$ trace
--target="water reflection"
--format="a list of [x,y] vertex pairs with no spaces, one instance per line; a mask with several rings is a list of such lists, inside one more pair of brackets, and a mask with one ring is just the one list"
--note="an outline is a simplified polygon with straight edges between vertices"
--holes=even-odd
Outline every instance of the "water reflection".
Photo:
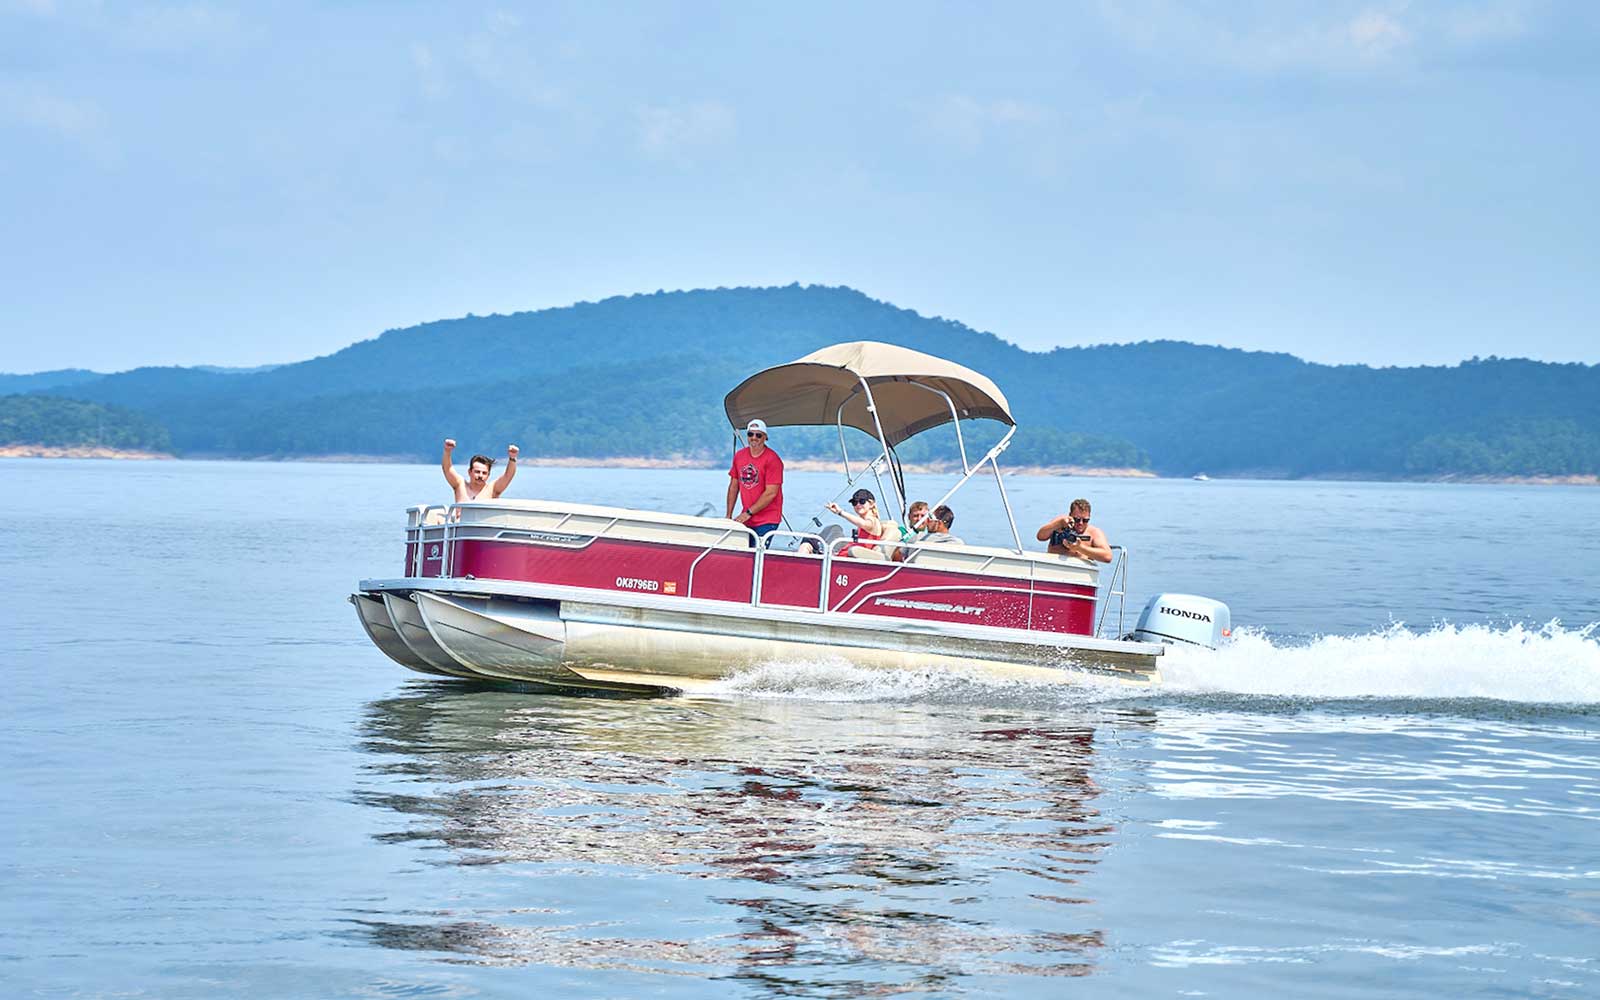
[[[943,990],[956,978],[977,975],[1080,975],[1091,970],[1105,943],[1090,908],[1089,875],[1117,833],[1095,810],[1095,733],[1088,724],[1041,727],[996,710],[770,701],[615,701],[477,691],[418,682],[401,697],[371,703],[361,732],[370,763],[356,798],[397,820],[380,839],[419,847],[452,898],[482,899],[482,905],[362,915],[358,933],[385,947],[436,952],[446,961],[543,964],[731,977],[789,996]],[[459,882],[484,866],[506,866],[490,887]]]

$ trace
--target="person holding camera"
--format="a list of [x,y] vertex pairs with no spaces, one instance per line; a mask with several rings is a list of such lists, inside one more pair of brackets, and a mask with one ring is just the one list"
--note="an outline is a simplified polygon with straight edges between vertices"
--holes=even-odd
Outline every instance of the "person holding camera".
[[1068,513],[1052,519],[1040,527],[1037,533],[1037,540],[1049,542],[1047,552],[1107,563],[1111,562],[1113,557],[1110,545],[1103,531],[1089,523],[1091,508],[1088,500],[1080,498],[1072,501]]

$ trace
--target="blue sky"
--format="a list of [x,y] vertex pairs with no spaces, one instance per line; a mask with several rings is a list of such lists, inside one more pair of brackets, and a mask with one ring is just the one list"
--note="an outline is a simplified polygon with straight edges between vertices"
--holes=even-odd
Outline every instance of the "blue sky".
[[956,319],[1029,348],[1165,338],[1292,352],[1317,362],[1448,363],[1479,354],[1600,363],[1600,4],[1523,0],[1343,2],[908,4],[157,4],[0,0],[0,371],[172,364],[252,365],[318,356],[391,328],[443,317],[525,310],[661,288],[801,283],[846,284],[918,312]]

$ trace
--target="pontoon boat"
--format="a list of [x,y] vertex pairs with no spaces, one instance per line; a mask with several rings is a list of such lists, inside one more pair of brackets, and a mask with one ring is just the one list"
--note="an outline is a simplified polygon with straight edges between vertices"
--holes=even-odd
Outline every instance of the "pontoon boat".
[[[986,468],[992,473],[1015,547],[859,541],[806,527],[779,529],[758,547],[750,529],[736,521],[548,500],[501,500],[410,508],[403,576],[364,580],[351,599],[372,642],[407,668],[434,675],[512,681],[559,688],[655,693],[699,690],[756,665],[835,657],[866,667],[966,671],[1048,682],[1077,682],[1094,675],[1143,684],[1156,680],[1165,641],[1212,643],[1226,626],[1227,607],[1204,599],[1165,594],[1153,601],[1131,636],[1121,633],[1121,600],[1126,588],[1127,553],[1119,549],[1111,566],[1024,548],[997,463],[1017,429],[1005,397],[990,379],[962,366],[905,348],[868,341],[836,345],[745,379],[724,401],[735,434],[756,416],[772,426],[836,426],[847,486],[870,475],[903,524],[907,500],[896,446],[918,433],[953,423],[963,474],[938,507]],[[961,421],[978,417],[1003,423],[1005,435],[976,462],[969,462]],[[853,469],[844,429],[865,431],[879,448],[872,461]],[[1118,607],[1114,632],[1101,636],[1113,601]]]

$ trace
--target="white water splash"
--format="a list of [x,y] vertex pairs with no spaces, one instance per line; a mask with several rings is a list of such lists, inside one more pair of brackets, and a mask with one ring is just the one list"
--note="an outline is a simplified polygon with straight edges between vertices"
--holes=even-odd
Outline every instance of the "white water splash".
[[[784,697],[806,700],[846,701],[883,701],[924,699],[956,686],[985,683],[984,679],[975,673],[940,670],[896,670],[874,669],[858,666],[841,657],[826,656],[802,660],[764,662],[739,672],[704,691],[713,695]],[[994,687],[1006,687],[1004,682],[988,681]]]
[[1162,659],[1163,683],[1149,688],[1067,672],[1068,684],[1022,681],[971,669],[886,670],[859,667],[840,656],[764,663],[742,671],[702,693],[713,695],[846,702],[893,701],[976,702],[1040,707],[1138,698],[1222,694],[1316,700],[1355,699],[1483,699],[1532,704],[1600,704],[1600,625],[1569,629],[1554,622],[1544,626],[1441,625],[1420,633],[1399,625],[1356,636],[1322,636],[1306,642],[1287,642],[1244,630],[1219,651],[1173,646]]
[[1204,694],[1223,693],[1317,699],[1369,698],[1402,699],[1492,699],[1512,702],[1586,704],[1600,703],[1600,641],[1595,624],[1571,630],[1553,622],[1542,627],[1465,625],[1440,625],[1421,633],[1397,624],[1383,630],[1357,636],[1323,636],[1303,644],[1278,644],[1264,636],[1244,631],[1230,644],[1216,651],[1191,648],[1174,649],[1162,660],[1163,694]]
[[716,696],[744,696],[842,702],[897,701],[971,702],[1013,704],[1022,701],[1037,702],[1094,701],[1128,694],[1133,688],[1126,683],[1070,672],[1063,673],[1069,684],[1029,680],[997,675],[976,664],[969,669],[943,667],[917,670],[872,668],[855,665],[840,655],[793,661],[769,661],[748,668],[698,693]]

